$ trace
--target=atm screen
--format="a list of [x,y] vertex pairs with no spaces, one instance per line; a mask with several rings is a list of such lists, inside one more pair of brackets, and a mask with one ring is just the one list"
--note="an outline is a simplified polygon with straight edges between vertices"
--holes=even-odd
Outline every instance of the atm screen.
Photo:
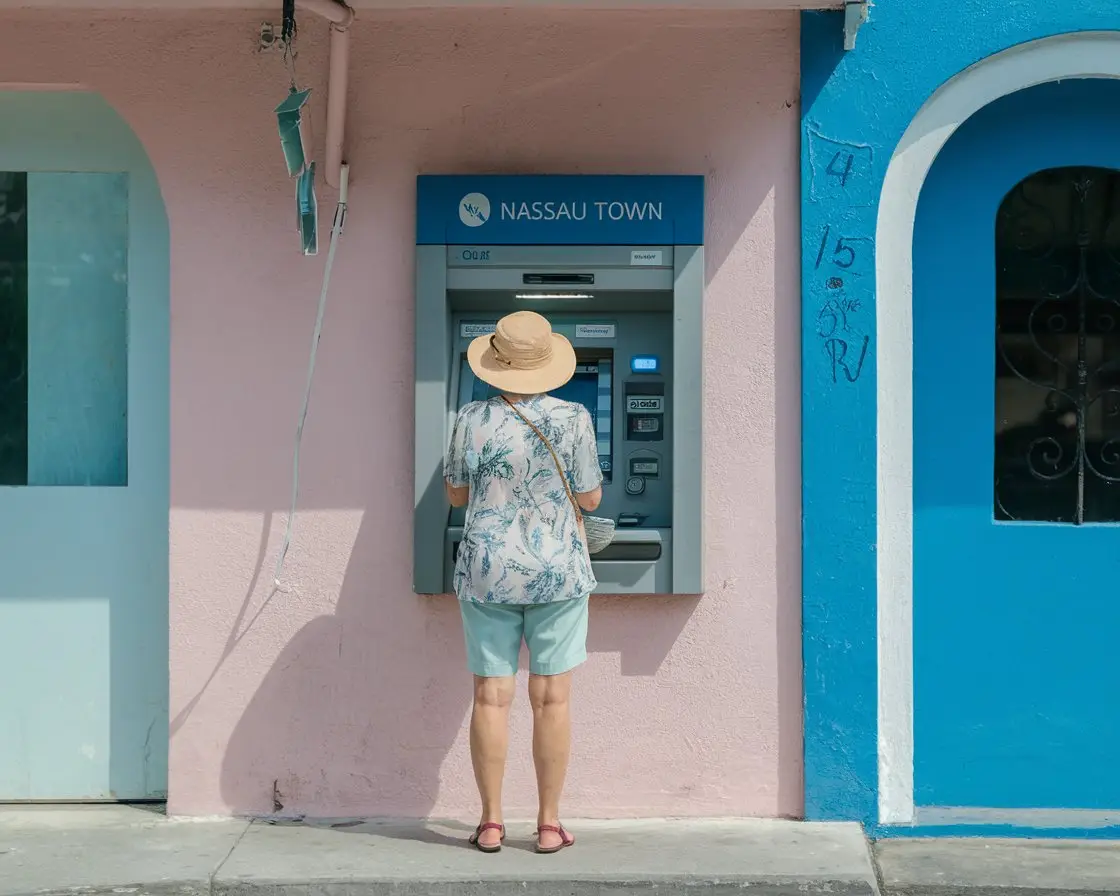
[[[579,358],[574,376],[567,384],[549,393],[560,399],[582,404],[586,407],[596,428],[600,467],[605,477],[609,480],[612,469],[612,442],[611,435],[612,413],[613,365],[611,357]],[[499,394],[498,390],[476,378],[463,358],[461,366],[460,377],[460,407],[471,401],[485,400]]]

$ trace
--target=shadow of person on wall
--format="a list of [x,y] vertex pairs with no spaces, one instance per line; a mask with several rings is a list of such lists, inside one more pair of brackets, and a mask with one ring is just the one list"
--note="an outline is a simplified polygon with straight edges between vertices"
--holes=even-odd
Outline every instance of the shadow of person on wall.
[[[473,801],[473,781],[443,782],[440,771],[468,722],[471,698],[456,598],[449,596],[419,597],[411,593],[408,565],[388,556],[375,532],[380,523],[368,511],[363,518],[334,614],[321,616],[306,624],[280,652],[235,727],[221,768],[222,799],[236,815],[282,819],[427,818],[440,802],[441,783],[461,796],[452,802]],[[699,597],[600,597],[593,601],[588,654],[618,653],[622,675],[654,676],[697,607]],[[635,631],[633,602],[658,605],[652,616],[658,624]],[[445,826],[427,835],[449,845],[465,839],[470,830],[448,831]],[[412,828],[378,828],[379,836],[421,836],[424,831]],[[268,600],[272,611],[299,594],[275,591]],[[344,822],[337,827],[354,834],[365,831]]]
[[[655,676],[670,654],[700,602],[701,597],[694,595],[644,595],[616,596],[605,595],[592,597],[588,635],[588,655],[615,653],[619,655],[620,671],[623,676]],[[640,617],[641,625],[636,622]]]
[[[425,817],[432,813],[439,792],[442,765],[465,724],[471,700],[470,679],[458,672],[465,664],[458,610],[453,597],[418,598],[411,593],[410,566],[387,554],[392,550],[376,531],[389,523],[372,512],[364,513],[334,614],[321,616],[306,624],[281,651],[236,725],[224,758],[221,776],[222,799],[238,815],[278,817]],[[298,599],[293,593],[277,593],[271,602]]]

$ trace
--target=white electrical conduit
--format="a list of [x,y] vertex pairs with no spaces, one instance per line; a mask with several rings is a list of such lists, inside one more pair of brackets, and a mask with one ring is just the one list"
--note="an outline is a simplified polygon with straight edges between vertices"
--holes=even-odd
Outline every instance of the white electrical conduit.
[[339,175],[339,198],[333,220],[313,336],[304,396],[297,427],[294,451],[291,502],[280,553],[277,562],[273,585],[276,590],[282,590],[280,576],[290,544],[294,518],[297,506],[299,483],[300,451],[304,427],[308,412],[318,345],[321,334],[335,252],[344,227],[347,207],[349,165],[341,165]]
[[343,148],[345,132],[350,46],[349,29],[354,20],[355,14],[353,9],[340,0],[296,0],[296,5],[326,18],[330,23],[330,50],[326,125],[325,180],[332,188],[340,188]]
[[281,590],[281,573],[290,545],[294,518],[298,500],[301,442],[309,405],[318,345],[320,338],[336,248],[344,227],[347,207],[348,179],[349,168],[342,161],[345,127],[349,58],[349,28],[355,17],[354,10],[340,0],[297,0],[297,5],[326,18],[330,23],[330,51],[327,104],[325,177],[327,184],[340,190],[331,230],[313,337],[304,396],[297,428],[294,451],[291,501],[283,539],[274,574],[274,589]]

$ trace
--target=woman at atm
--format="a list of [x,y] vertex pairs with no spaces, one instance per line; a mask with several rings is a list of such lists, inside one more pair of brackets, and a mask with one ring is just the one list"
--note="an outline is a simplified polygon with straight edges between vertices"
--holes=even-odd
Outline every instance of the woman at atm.
[[534,719],[533,752],[538,787],[537,852],[553,853],[572,845],[575,838],[561,825],[559,805],[570,754],[570,699],[572,671],[585,660],[589,594],[596,586],[580,515],[597,509],[602,495],[595,429],[586,407],[547,395],[571,379],[577,363],[572,345],[539,314],[521,310],[499,320],[493,334],[476,338],[468,348],[467,361],[476,376],[500,392],[496,397],[464,405],[457,417],[444,467],[446,493],[452,506],[467,506],[464,532],[456,561],[454,584],[462,615],[469,668],[475,679],[470,734],[472,761],[482,804],[481,821],[469,841],[483,852],[498,852],[506,836],[502,812],[502,788],[508,743],[508,725],[522,640],[529,649],[529,696]]

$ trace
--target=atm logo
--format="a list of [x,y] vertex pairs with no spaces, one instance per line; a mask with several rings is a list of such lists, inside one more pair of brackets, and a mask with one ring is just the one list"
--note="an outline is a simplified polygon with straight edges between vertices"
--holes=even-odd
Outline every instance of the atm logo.
[[468,227],[480,227],[489,220],[491,213],[491,205],[489,199],[483,193],[473,192],[463,197],[459,204],[459,216],[462,223]]

